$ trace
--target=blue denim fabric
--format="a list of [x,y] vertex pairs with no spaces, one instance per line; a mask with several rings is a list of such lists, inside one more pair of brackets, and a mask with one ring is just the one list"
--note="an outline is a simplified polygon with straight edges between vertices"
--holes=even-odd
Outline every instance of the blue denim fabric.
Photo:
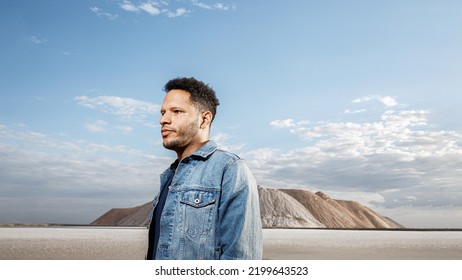
[[[259,201],[256,181],[244,161],[237,156],[219,149],[213,141],[209,141],[195,152],[182,160],[178,165],[177,161],[161,175],[161,188],[169,187],[169,191],[160,222],[160,235],[155,259],[262,259],[262,227],[260,218]],[[174,176],[170,187],[166,185],[170,176]],[[158,200],[156,196],[154,200],[151,217]]]

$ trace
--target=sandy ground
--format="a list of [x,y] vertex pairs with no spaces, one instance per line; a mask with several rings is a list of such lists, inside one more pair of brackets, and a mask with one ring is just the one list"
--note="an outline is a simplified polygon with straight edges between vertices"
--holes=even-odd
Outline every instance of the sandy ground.
[[[403,231],[371,231],[327,230],[264,229],[264,259],[286,260],[290,259],[307,260],[347,260],[370,259],[390,260],[419,259],[444,260],[455,259],[462,260],[462,231],[417,232]],[[100,228],[88,227],[28,228],[6,227],[0,229],[0,259],[38,260],[43,259],[66,260],[78,259],[101,260],[129,260],[144,259],[147,242],[147,230],[143,228]]]
[[264,259],[324,260],[361,260],[365,259],[378,260],[448,260],[453,259],[462,260],[462,232],[440,231],[431,232],[427,231],[383,231],[351,230],[305,230],[283,229],[266,229],[264,233]]

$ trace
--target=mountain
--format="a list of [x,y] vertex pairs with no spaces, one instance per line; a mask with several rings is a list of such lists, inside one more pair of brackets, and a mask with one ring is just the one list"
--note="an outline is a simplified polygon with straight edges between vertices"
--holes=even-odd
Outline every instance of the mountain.
[[114,208],[110,210],[101,216],[91,223],[91,225],[98,226],[147,226],[149,222],[149,214],[151,209],[152,201],[147,203],[140,206],[129,208]]
[[258,190],[260,199],[260,214],[263,227],[269,228],[273,227],[292,228],[314,228],[325,227],[321,222],[317,220],[311,212],[295,198],[280,190],[276,189],[267,189],[259,186]]
[[[336,200],[321,192],[314,193],[308,190],[302,189],[277,189],[265,188],[259,185],[258,190],[260,198],[260,211],[262,222],[264,228],[403,228],[403,226],[392,220],[379,214],[355,201]],[[91,223],[91,225],[98,226],[147,226],[149,219],[149,214],[152,203],[152,201],[143,205],[130,208],[113,208]]]
[[309,191],[300,189],[281,189],[280,191],[287,194],[294,198],[307,209],[310,211],[317,220],[327,228],[403,228],[403,226],[389,218],[383,216],[355,201],[337,200],[331,198],[327,195],[321,192],[313,193]]

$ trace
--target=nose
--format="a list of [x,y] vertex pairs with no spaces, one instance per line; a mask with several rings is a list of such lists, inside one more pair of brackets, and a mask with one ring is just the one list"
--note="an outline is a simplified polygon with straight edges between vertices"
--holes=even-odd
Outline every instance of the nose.
[[170,124],[171,122],[169,115],[166,111],[165,113],[162,114],[160,120],[161,127],[162,126],[166,124]]

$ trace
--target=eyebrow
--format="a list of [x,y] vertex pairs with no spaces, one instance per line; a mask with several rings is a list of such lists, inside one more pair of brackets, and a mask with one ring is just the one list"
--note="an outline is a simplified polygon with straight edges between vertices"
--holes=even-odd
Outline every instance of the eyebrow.
[[161,108],[160,112],[162,113],[163,112],[170,110],[180,110],[185,111],[185,108],[178,106],[172,106],[174,107],[170,107],[166,109],[165,108]]

